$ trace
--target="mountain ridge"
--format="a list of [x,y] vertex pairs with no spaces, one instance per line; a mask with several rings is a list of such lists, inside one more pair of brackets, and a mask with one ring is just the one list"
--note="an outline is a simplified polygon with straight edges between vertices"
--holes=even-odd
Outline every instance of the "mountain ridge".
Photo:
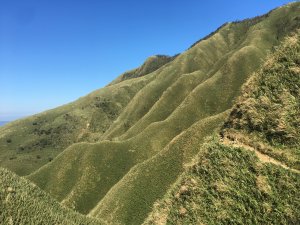
[[[265,151],[261,144],[265,141],[262,134],[255,140],[251,134],[257,134],[257,127],[250,122],[258,118],[256,114],[266,107],[266,99],[264,104],[252,104],[266,97],[266,93],[270,96],[269,106],[276,106],[275,96],[282,90],[293,93],[300,83],[300,72],[296,73],[294,68],[300,68],[299,58],[300,52],[300,28],[297,31],[285,40],[266,61],[262,69],[252,75],[243,87],[243,92],[240,98],[232,109],[220,130],[207,140],[195,160],[178,179],[163,198],[154,204],[154,208],[143,224],[173,224],[178,223],[182,224],[191,223],[225,224],[229,223],[238,224],[297,224],[300,220],[299,214],[300,208],[299,202],[300,196],[296,190],[300,187],[300,171],[285,164],[284,158],[272,157],[272,152]],[[290,146],[289,139],[284,138],[288,134],[293,134],[294,130],[289,129],[284,133],[280,133],[284,139],[280,139],[282,146],[282,151],[291,151],[283,145]],[[274,123],[269,123],[269,127],[259,131],[261,134],[273,131]],[[286,86],[282,86],[278,83],[272,82],[275,77]],[[257,124],[262,123],[265,118],[262,114]],[[294,102],[283,102],[279,103],[293,106]],[[268,112],[274,115],[279,113],[269,110]],[[295,83],[287,81],[291,78],[295,79]],[[294,160],[299,160],[300,156],[294,156]],[[269,92],[267,88],[272,86],[273,90]],[[300,101],[300,95],[295,99]],[[299,127],[294,127],[299,133]],[[251,141],[244,136],[250,136]]]
[[[229,147],[213,144],[226,152],[217,152],[207,153],[205,146],[209,137],[219,130],[229,116],[242,93],[241,87],[264,63],[267,58],[285,38],[290,33],[300,27],[299,17],[300,3],[294,3],[271,11],[267,15],[235,23],[227,23],[214,33],[199,41],[186,51],[172,59],[167,57],[162,63],[141,72],[129,72],[129,79],[118,78],[115,82],[72,103],[23,120],[17,121],[0,128],[0,162],[2,167],[6,167],[22,175],[48,193],[65,207],[102,220],[110,224],[142,224],[153,211],[152,206],[166,195],[184,174],[189,174],[185,168],[198,156],[214,161],[214,154],[224,155],[231,163],[236,163],[236,158],[230,158],[229,152],[235,152]],[[251,161],[242,165],[246,167],[256,164],[256,158],[241,149],[240,157],[250,157]],[[175,208],[173,214],[180,221],[191,218],[177,214]],[[289,176],[287,180],[295,187],[296,183]],[[226,167],[211,171],[221,173]],[[297,155],[293,153],[293,159],[297,161]],[[247,174],[254,179],[252,172]]]

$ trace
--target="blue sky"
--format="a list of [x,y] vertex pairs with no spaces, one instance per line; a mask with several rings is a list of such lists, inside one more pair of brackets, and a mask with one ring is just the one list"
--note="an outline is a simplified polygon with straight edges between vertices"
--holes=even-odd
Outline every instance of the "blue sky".
[[0,120],[12,120],[46,110],[72,101],[94,90],[104,86],[125,71],[137,67],[149,56],[156,54],[164,54],[173,55],[185,50],[196,41],[214,30],[225,22],[243,19],[263,14],[276,7],[292,1],[274,0],[270,1],[254,0],[213,0],[209,1],[189,0],[153,0],[149,1],[139,0],[85,0],[18,0],[10,0],[8,1],[0,1]]

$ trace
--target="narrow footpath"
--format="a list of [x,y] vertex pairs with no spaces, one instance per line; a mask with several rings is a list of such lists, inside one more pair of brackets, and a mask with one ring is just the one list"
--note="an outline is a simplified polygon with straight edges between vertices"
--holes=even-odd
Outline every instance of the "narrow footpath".
[[265,163],[270,163],[283,167],[283,168],[299,174],[300,174],[300,171],[296,169],[291,168],[285,164],[273,158],[266,154],[261,153],[261,152],[256,149],[252,147],[236,141],[231,141],[228,139],[224,139],[220,142],[223,143],[225,145],[238,148],[243,148],[250,151],[254,152],[259,159],[261,161]]

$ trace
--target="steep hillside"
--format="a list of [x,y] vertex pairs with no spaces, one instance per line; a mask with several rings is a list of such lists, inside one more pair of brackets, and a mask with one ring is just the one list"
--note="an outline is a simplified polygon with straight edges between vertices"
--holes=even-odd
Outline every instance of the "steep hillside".
[[[222,94],[220,88],[207,94],[206,106],[202,111],[209,110],[213,111],[213,107],[214,102],[209,100],[214,94],[217,99],[223,98],[223,103],[230,107],[232,99],[239,94],[239,88],[246,79],[248,75],[258,68],[266,55],[288,33],[300,25],[298,3],[288,7],[284,7],[276,10],[262,17],[255,18],[254,20],[246,20],[240,23],[230,23],[224,26],[217,32],[208,38],[195,45],[187,51],[176,57],[177,58],[153,76],[157,74],[157,78],[143,88],[132,100],[112,125],[105,133],[103,138],[108,139],[124,140],[132,137],[144,130],[151,124],[164,120],[171,116],[178,109],[190,104],[193,98],[198,99],[199,93],[205,84],[217,79],[222,80],[222,77],[226,77],[227,81],[222,84]],[[197,118],[197,116],[193,116],[195,110],[189,110],[190,118]],[[200,100],[193,105],[206,104]]]
[[121,75],[112,82],[111,83],[110,85],[118,83],[122,81],[130,79],[144,76],[157,70],[166,64],[170,62],[176,58],[177,56],[178,55],[172,56],[174,57],[163,55],[156,55],[149,57],[143,64],[143,65],[137,68],[130,71],[128,71]]
[[[300,185],[300,171],[298,167],[300,149],[299,136],[300,64],[300,29],[294,34],[287,38],[274,54],[269,57],[261,70],[252,75],[244,87],[242,96],[232,110],[229,117],[224,125],[221,133],[223,140],[216,137],[201,147],[196,162],[185,171],[166,195],[164,199],[154,204],[154,210],[146,220],[145,224],[268,224],[298,224],[300,220],[300,195],[299,191]],[[266,151],[266,144],[270,150]]]
[[[266,56],[289,32],[300,26],[298,16],[300,11],[299,4],[295,3],[275,10],[265,16],[237,23],[229,23],[207,39],[198,43],[169,63],[154,72],[142,77],[121,82],[136,82],[140,79],[152,79],[131,100],[112,124],[101,137],[103,141],[95,144],[83,143],[71,146],[54,160],[29,176],[31,180],[47,191],[64,204],[83,213],[89,213],[96,217],[102,218],[113,224],[140,224],[150,211],[150,207],[157,199],[162,197],[168,188],[182,172],[185,164],[201,149],[189,144],[194,135],[195,142],[200,146],[204,137],[211,134],[215,128],[221,125],[224,112],[232,107],[235,99],[240,93],[240,88],[250,75],[260,67]],[[190,139],[184,140],[185,148],[180,148],[179,137],[195,125],[199,123],[199,129],[191,134]],[[165,160],[171,155],[172,160]],[[157,189],[157,181],[161,185]],[[67,166],[62,162],[69,162]],[[162,167],[166,170],[162,173]]]
[[[195,223],[203,220],[209,222],[219,214],[211,208],[197,208],[198,201],[221,204],[218,191],[209,194],[214,177],[224,175],[225,182],[230,190],[228,204],[237,203],[237,208],[228,208],[228,216],[239,210],[249,211],[245,204],[251,203],[251,214],[267,212],[273,216],[279,204],[278,217],[269,222],[281,222],[280,218],[293,222],[299,213],[298,196],[295,192],[299,186],[299,177],[291,170],[286,171],[284,167],[264,165],[248,149],[234,148],[229,140],[236,140],[237,134],[252,135],[263,143],[279,149],[286,144],[287,160],[276,159],[290,167],[297,168],[297,141],[286,142],[287,139],[268,139],[265,131],[250,132],[243,116],[237,122],[235,101],[243,102],[250,97],[245,94],[239,99],[242,85],[251,77],[249,89],[249,96],[254,86],[268,90],[269,83],[257,84],[255,80],[261,81],[261,75],[253,75],[264,63],[268,56],[285,37],[300,27],[300,2],[278,8],[263,16],[223,25],[216,31],[191,46],[188,50],[173,58],[161,56],[149,59],[139,68],[124,74],[109,85],[69,104],[26,119],[14,122],[0,128],[0,165],[14,171],[19,175],[27,175],[28,179],[47,192],[64,206],[90,216],[103,220],[109,224],[142,224],[152,209],[154,203],[163,197],[168,202],[174,203],[174,207],[161,202],[148,219],[149,223],[160,223],[157,218],[174,223]],[[283,45],[275,53],[273,62],[277,61],[276,54],[286,54],[293,51],[278,69],[280,76],[278,84],[285,94],[281,102],[282,117],[287,117],[285,130],[297,137],[298,128],[291,121],[297,121],[298,91],[299,85],[293,86],[294,82],[299,82],[292,74],[297,75],[297,48]],[[198,197],[188,200],[196,209],[185,207],[185,194],[183,199],[172,196],[180,186],[171,186],[177,181],[185,180],[187,176],[192,176],[197,181],[194,185],[202,191]],[[229,146],[218,143],[204,144],[207,138],[217,132],[229,116],[222,133]],[[265,209],[261,206],[264,201],[260,196],[263,192],[254,185],[257,179],[261,189],[265,183],[271,187],[267,191],[271,198],[267,199]],[[200,168],[207,159],[207,168],[203,171],[194,173],[192,169],[183,172],[197,155],[198,160],[194,167]],[[254,216],[244,218],[245,214],[240,213],[234,218],[241,223],[252,221],[259,223],[265,219],[254,221]],[[239,188],[240,182],[232,182],[239,177],[246,185],[241,187],[245,194],[241,196],[235,191]],[[253,104],[247,114],[259,112],[258,104]],[[191,216],[185,211],[182,216],[178,206],[191,211]],[[216,164],[223,156],[225,160],[223,167]],[[281,179],[286,182],[278,187],[272,187]],[[290,192],[283,190],[284,184],[291,186]],[[276,80],[276,75],[274,70],[269,77]],[[285,80],[285,71],[291,76]],[[226,162],[232,167],[228,171]],[[228,221],[225,212],[224,223]],[[294,196],[291,201],[286,196]],[[273,106],[273,99],[268,103]],[[273,204],[276,209],[273,213]],[[285,103],[286,98],[290,103]],[[206,173],[211,173],[211,178]]]
[[149,77],[119,84],[121,81],[144,76],[156,70],[175,59],[177,56],[169,57],[170,56],[156,55],[148,58],[141,67],[125,73],[112,82],[113,86],[108,86],[92,93],[74,102],[58,108],[22,120],[16,121],[0,128],[0,159],[1,165],[10,169],[21,175],[26,175],[51,161],[62,151],[71,144],[84,141],[93,142],[97,142],[103,134],[109,127],[136,93],[155,77]]
[[28,224],[32,225],[45,224],[79,225],[95,225],[106,224],[95,219],[89,218],[73,211],[62,206],[47,194],[45,193],[36,186],[30,183],[25,179],[19,177],[6,169],[0,168],[0,224]]
[[152,77],[145,77],[138,80],[127,82],[127,81],[100,89],[74,102],[55,109],[44,112],[28,118],[12,122],[0,128],[0,165],[9,169],[20,175],[26,175],[32,172],[51,161],[68,146],[74,143],[83,141],[94,142],[98,141],[102,135],[119,115],[123,109],[136,93],[146,84],[151,81]]
[[105,218],[109,223],[118,224],[141,224],[149,211],[154,201],[162,196],[168,189],[170,185],[175,181],[179,174],[183,171],[184,167],[199,150],[199,146],[203,143],[205,137],[211,134],[214,129],[216,129],[226,117],[226,112],[200,121],[196,123],[191,127],[176,137],[158,154],[146,161],[135,166],[125,175],[121,181],[116,184],[90,213],[91,216],[99,218]]
[[152,213],[144,224],[299,224],[300,220],[300,196],[299,192],[300,184],[300,174],[294,173],[279,166],[263,163],[256,157],[254,153],[243,148],[237,148],[228,146],[218,143],[218,140],[214,140],[202,147],[196,163],[186,171],[167,194],[164,200],[157,202]]
[[294,35],[289,37],[273,56],[268,59],[264,67],[254,75],[250,79],[245,86],[243,94],[239,101],[235,106],[228,120],[224,126],[224,131],[223,135],[232,140],[236,140],[252,146],[269,155],[288,164],[290,166],[300,170],[300,153],[299,149],[300,143],[300,57],[300,31]]

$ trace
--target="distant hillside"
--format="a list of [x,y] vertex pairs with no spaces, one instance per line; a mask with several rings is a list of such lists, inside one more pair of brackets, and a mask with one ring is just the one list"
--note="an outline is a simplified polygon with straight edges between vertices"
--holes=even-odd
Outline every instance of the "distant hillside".
[[168,63],[174,60],[177,56],[177,55],[170,57],[172,56],[160,55],[156,55],[149,57],[143,64],[141,67],[134,69],[130,71],[126,72],[113,81],[110,85],[118,83],[122,81],[130,79],[139,77],[144,76],[157,70]]
[[123,109],[138,91],[153,78],[145,78],[128,82],[124,82],[95,91],[88,95],[74,102],[55,109],[51,110],[23,119],[11,122],[0,128],[0,154],[1,166],[8,168],[20,175],[26,175],[36,170],[40,167],[50,162],[67,147],[73,143],[85,141],[92,142],[97,142],[105,131],[109,128],[112,123],[119,115]]
[[299,220],[299,140],[298,120],[299,116],[299,34],[290,35],[300,28],[300,3],[296,2],[276,9],[263,16],[232,23],[227,23],[211,34],[197,42],[186,51],[174,57],[160,56],[151,57],[140,67],[123,74],[109,85],[64,106],[30,117],[10,123],[0,128],[0,165],[28,179],[59,202],[64,207],[111,224],[194,224],[226,224],[230,223],[247,224],[296,224]]

